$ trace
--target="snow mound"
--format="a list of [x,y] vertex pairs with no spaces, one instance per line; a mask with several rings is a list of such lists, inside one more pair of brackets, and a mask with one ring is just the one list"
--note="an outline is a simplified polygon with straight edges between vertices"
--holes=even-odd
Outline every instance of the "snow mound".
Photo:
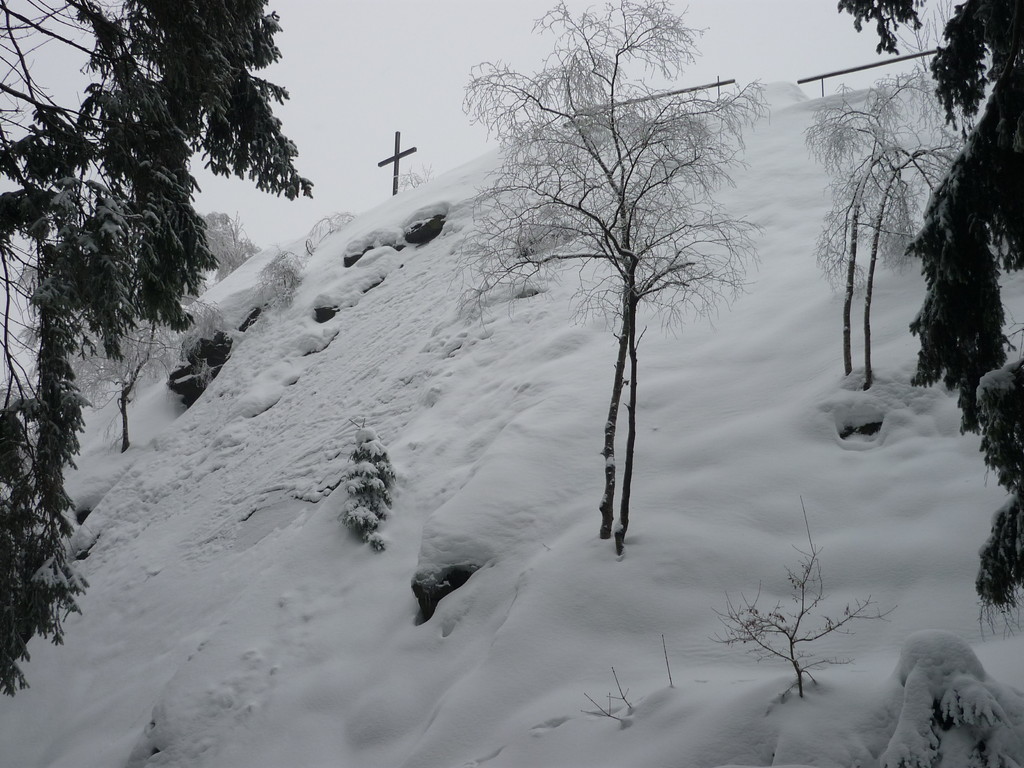
[[799,86],[790,82],[770,82],[762,85],[765,99],[773,110],[781,110],[799,103],[807,102],[809,98]]

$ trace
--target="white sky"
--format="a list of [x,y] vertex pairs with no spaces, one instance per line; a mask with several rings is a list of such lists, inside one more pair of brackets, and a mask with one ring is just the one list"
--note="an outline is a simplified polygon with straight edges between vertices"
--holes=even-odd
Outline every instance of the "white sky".
[[[278,37],[284,60],[266,75],[289,89],[292,98],[279,112],[287,133],[299,146],[298,168],[315,183],[314,199],[290,203],[256,191],[248,182],[200,176],[199,210],[239,213],[251,238],[261,247],[301,236],[324,215],[345,210],[359,214],[386,200],[391,194],[391,168],[377,168],[377,162],[391,155],[395,130],[401,130],[404,149],[415,145],[419,152],[403,160],[403,171],[430,167],[436,177],[494,148],[482,127],[471,125],[461,106],[471,67],[483,61],[501,59],[524,71],[534,71],[550,48],[552,39],[532,33],[533,21],[553,6],[555,0],[356,0],[335,3],[322,0],[278,0],[270,5],[279,12],[284,30]],[[835,0],[698,0],[676,3],[692,27],[707,29],[700,43],[702,56],[680,86],[734,77],[739,83],[788,81],[877,60],[873,31],[856,34],[849,15],[837,13]],[[861,88],[894,67],[826,81],[826,93],[834,92],[841,82]],[[594,4],[588,0],[570,0],[569,7],[580,10]],[[809,96],[820,95],[819,83],[803,86]]]

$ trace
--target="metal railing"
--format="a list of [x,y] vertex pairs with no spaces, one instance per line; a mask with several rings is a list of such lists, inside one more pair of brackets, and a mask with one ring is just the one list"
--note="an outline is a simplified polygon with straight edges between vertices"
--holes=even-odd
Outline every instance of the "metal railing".
[[884,66],[899,62],[923,57],[932,55],[936,53],[938,49],[932,49],[927,51],[901,56],[870,64],[830,72],[801,79],[796,82],[801,85],[802,84],[819,80],[821,81],[821,94],[824,98],[824,79],[869,69]]
[[[718,89],[718,94],[720,98],[721,87],[736,83],[735,79],[724,80],[716,79],[716,81],[700,85],[668,91],[659,92],[640,97],[614,102],[615,107],[635,104],[703,90]],[[577,112],[576,116],[583,116],[592,115],[608,109],[608,104],[584,109]]]

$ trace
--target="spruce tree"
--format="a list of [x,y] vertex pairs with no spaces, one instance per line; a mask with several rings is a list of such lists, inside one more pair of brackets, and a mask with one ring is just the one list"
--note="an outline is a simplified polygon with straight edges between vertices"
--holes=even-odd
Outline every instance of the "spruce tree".
[[[27,684],[19,664],[29,658],[27,642],[37,634],[62,642],[62,621],[74,610],[85,583],[73,574],[66,545],[71,504],[63,485],[63,473],[77,452],[82,403],[70,363],[90,338],[97,339],[104,354],[117,358],[125,335],[140,324],[163,324],[180,331],[190,323],[180,297],[200,290],[205,271],[217,267],[192,197],[197,187],[189,165],[197,153],[215,174],[249,176],[261,189],[293,198],[311,192],[311,183],[294,170],[295,146],[282,132],[272,106],[288,97],[284,89],[252,74],[281,58],[273,38],[280,29],[277,15],[266,11],[266,0],[123,0],[117,3],[71,0],[2,8],[7,23],[0,28],[8,65],[0,83],[5,109],[0,125],[0,170],[6,191],[0,194],[0,250],[7,301],[4,308],[4,390],[0,420],[0,690],[10,695]],[[59,103],[36,78],[23,53],[45,43],[81,57],[89,82],[79,103]],[[19,350],[16,330],[25,319],[33,326],[35,343]]]
[[351,456],[351,463],[346,471],[342,484],[349,496],[341,515],[342,522],[355,532],[376,551],[382,551],[385,547],[384,541],[377,531],[380,522],[387,518],[392,502],[390,493],[396,478],[386,449],[372,429],[363,427],[358,430],[356,436],[357,446]]
[[[958,390],[963,430],[982,434],[984,458],[1013,497],[996,514],[988,543],[982,549],[977,588],[984,605],[1009,608],[1019,605],[1024,579],[1024,507],[1018,494],[1024,486],[1024,467],[1017,458],[1024,452],[1024,410],[1018,405],[1024,393],[1019,376],[1005,377],[1003,390],[982,387],[984,402],[978,402],[981,378],[1005,365],[1010,345],[1004,333],[1005,318],[1000,291],[1000,273],[1024,268],[1024,0],[966,0],[956,6],[945,27],[944,40],[932,62],[937,94],[945,109],[947,120],[965,131],[967,143],[930,201],[922,228],[908,250],[920,258],[927,285],[925,302],[910,328],[921,340],[915,384],[927,385],[940,381]],[[880,40],[877,51],[897,52],[896,32],[900,24],[920,26],[917,8],[921,0],[840,0],[839,9],[852,13],[858,30],[865,21],[876,24]]]

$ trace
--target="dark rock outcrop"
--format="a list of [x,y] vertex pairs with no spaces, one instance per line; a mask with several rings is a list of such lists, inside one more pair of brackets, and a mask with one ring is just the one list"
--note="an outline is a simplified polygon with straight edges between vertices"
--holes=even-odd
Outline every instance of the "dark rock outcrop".
[[314,308],[314,320],[318,323],[323,323],[328,321],[334,317],[339,310],[339,306],[323,306]]
[[381,285],[385,280],[385,276],[381,276],[366,287],[362,289],[362,293],[365,294],[369,292],[375,288]]
[[881,429],[883,425],[883,421],[873,421],[858,425],[846,424],[839,432],[840,438],[845,440],[855,435],[869,436],[878,433]]
[[238,331],[244,332],[258,320],[262,313],[263,307],[257,307],[252,309],[250,313],[238,328]]
[[422,623],[428,621],[434,613],[439,602],[445,597],[464,585],[478,568],[477,565],[466,565],[450,566],[436,573],[418,574],[414,577],[412,584],[412,590],[419,604],[420,612],[417,623]]
[[430,218],[422,221],[415,222],[408,227],[404,232],[404,238],[408,244],[421,245],[429,242],[441,234],[446,218],[445,214],[436,214]]
[[80,539],[76,536],[72,541],[71,546],[71,553],[76,561],[82,561],[88,558],[91,554],[92,549],[101,537],[98,533],[92,536]]
[[376,232],[370,236],[356,241],[349,246],[343,256],[343,266],[348,267],[354,266],[366,253],[382,247],[390,247],[397,251],[401,251],[407,247],[407,243],[402,241],[401,230],[395,229],[394,231]]
[[196,402],[208,385],[218,374],[231,355],[232,340],[226,333],[218,331],[212,339],[201,339],[187,355],[187,364],[173,371],[168,378],[168,387],[180,396],[185,406],[189,407]]
[[360,252],[344,256],[343,261],[344,268],[350,267],[357,263],[361,258],[372,249],[374,248],[370,247]]

